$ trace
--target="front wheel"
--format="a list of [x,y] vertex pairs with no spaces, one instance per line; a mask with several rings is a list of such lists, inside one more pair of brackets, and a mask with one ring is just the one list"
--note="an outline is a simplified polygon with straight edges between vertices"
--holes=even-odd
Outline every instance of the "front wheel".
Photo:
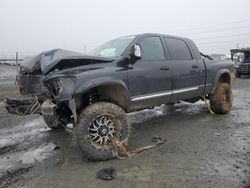
[[218,114],[224,114],[228,113],[231,109],[232,105],[233,97],[231,89],[230,84],[224,83],[219,83],[215,91],[211,96],[210,94],[210,104],[212,111],[213,111]]
[[118,139],[126,148],[130,132],[130,125],[128,121],[125,113],[123,109],[117,105],[111,103],[105,102],[98,102],[88,106],[83,110],[78,119],[76,126],[76,133],[78,146],[84,157],[90,160],[97,161],[109,160],[116,157],[116,150],[115,152],[111,143],[112,139]]

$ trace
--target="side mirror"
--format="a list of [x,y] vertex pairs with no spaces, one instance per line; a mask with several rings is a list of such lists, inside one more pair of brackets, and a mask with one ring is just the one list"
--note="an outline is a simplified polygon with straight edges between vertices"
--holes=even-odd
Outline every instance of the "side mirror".
[[135,44],[131,49],[131,51],[130,56],[135,59],[141,59],[141,49],[140,45]]
[[140,45],[135,44],[134,47],[134,56],[139,59],[141,58],[141,49]]

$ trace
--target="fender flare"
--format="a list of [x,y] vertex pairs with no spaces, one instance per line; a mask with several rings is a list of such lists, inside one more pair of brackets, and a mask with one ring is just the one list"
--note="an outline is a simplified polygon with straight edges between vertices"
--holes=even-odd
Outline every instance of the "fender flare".
[[224,74],[228,74],[228,76],[230,77],[230,81],[231,79],[230,71],[227,69],[220,69],[220,70],[216,72],[214,81],[214,85],[212,89],[212,94],[214,92],[219,82],[220,77],[222,77],[220,76]]
[[129,98],[129,93],[128,89],[126,85],[123,81],[119,79],[115,79],[111,77],[104,77],[100,78],[92,79],[91,80],[86,82],[76,89],[74,93],[77,94],[83,94],[90,90],[91,89],[99,86],[106,85],[118,85],[123,87],[127,93],[127,94]]
[[130,96],[129,91],[127,87],[127,86],[123,80],[118,79],[110,77],[100,77],[102,78],[98,78],[92,79],[88,81],[81,85],[75,90],[74,95],[81,95],[88,92],[89,91],[94,88],[101,86],[107,85],[114,86],[118,86],[122,88],[123,89],[122,94],[123,92],[125,103],[126,101],[125,108],[128,109],[129,109],[130,103]]
[[[124,89],[126,98],[127,104],[126,108],[129,108],[129,104],[130,98],[128,89],[125,83],[121,80],[112,78],[113,77],[101,77],[103,78],[98,78],[90,80],[81,85],[77,88],[75,89],[74,94],[73,96],[80,95],[81,95],[89,91],[93,88],[104,85],[113,85],[120,86]],[[73,115],[75,124],[77,121],[77,117],[75,100],[74,97],[67,103],[67,104],[71,111]]]

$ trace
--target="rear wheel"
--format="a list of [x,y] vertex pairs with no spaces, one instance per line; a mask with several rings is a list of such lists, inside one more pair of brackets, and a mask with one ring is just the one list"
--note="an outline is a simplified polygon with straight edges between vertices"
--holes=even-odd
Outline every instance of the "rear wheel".
[[213,111],[218,114],[224,114],[228,113],[231,109],[232,105],[233,97],[230,85],[226,83],[219,83],[217,87],[215,92],[211,95],[210,96],[210,103],[212,111]]
[[116,150],[115,152],[111,143],[112,139],[117,138],[126,148],[128,140],[130,133],[130,125],[125,114],[124,110],[120,107],[114,104],[106,102],[97,102],[86,107],[82,112],[79,117],[77,122],[76,127],[77,142],[80,150],[83,154],[83,156],[90,160],[99,161],[111,159],[116,157]]

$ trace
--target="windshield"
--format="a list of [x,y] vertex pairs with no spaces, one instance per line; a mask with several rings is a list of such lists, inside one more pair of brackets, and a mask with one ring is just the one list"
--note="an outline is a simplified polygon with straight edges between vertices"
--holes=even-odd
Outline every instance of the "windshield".
[[92,55],[94,55],[106,57],[116,57],[121,56],[127,47],[128,47],[135,37],[136,36],[126,36],[128,37],[123,37],[109,41],[93,50],[93,51],[89,53]]

